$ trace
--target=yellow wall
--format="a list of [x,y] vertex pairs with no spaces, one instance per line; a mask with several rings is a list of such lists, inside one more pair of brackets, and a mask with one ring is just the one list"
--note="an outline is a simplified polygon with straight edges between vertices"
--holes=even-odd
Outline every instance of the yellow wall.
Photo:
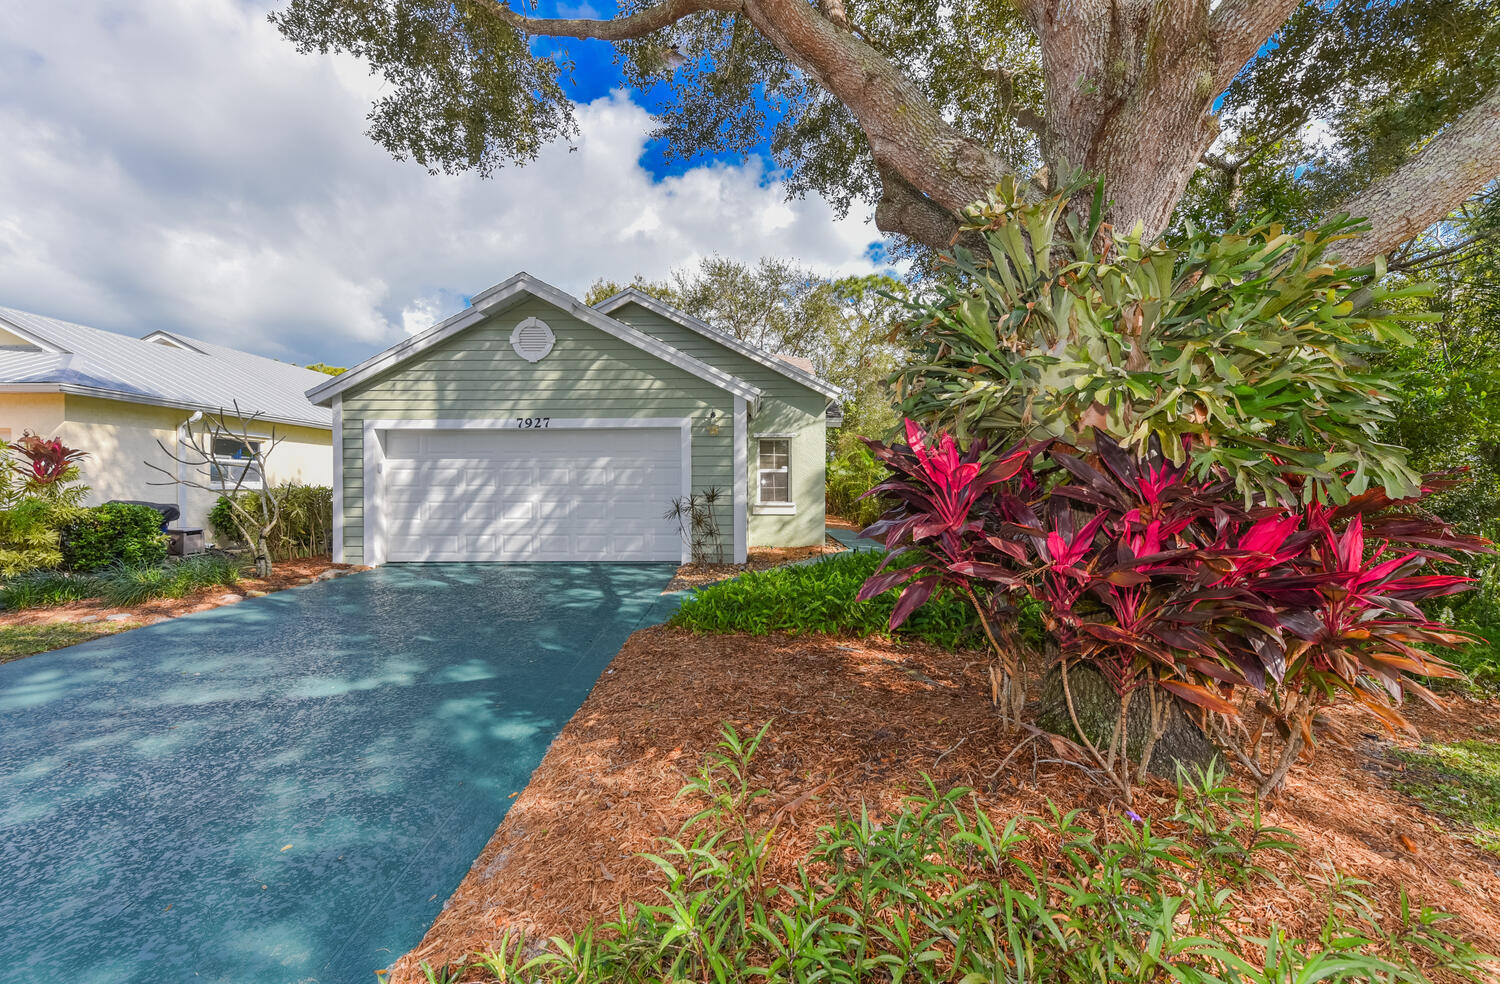
[[62,424],[64,417],[64,397],[59,393],[0,393],[0,440],[14,440],[27,431],[46,436],[52,436]]
[[[9,427],[17,437],[26,428],[45,437],[60,437],[66,444],[89,453],[81,462],[82,480],[91,487],[89,503],[96,504],[115,499],[136,499],[157,502],[179,502],[178,491],[165,475],[147,466],[148,461],[176,474],[176,464],[157,442],[174,449],[177,427],[189,417],[190,411],[95,398],[49,394],[0,394],[0,429]],[[332,486],[332,454],[330,431],[276,424],[274,433],[283,440],[268,457],[268,480],[274,483],[291,482]],[[207,515],[218,493],[186,488],[183,526],[207,528]],[[261,425],[256,432],[268,436],[274,425]]]

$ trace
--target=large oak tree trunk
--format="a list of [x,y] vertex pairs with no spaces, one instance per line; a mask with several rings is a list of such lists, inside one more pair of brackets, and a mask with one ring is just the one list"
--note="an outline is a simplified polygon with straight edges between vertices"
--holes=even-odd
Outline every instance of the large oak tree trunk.
[[[1176,699],[1168,703],[1165,730],[1153,749],[1149,772],[1163,778],[1176,779],[1179,767],[1191,773],[1218,762],[1219,754],[1211,741],[1183,711]],[[1068,686],[1079,725],[1101,752],[1108,747],[1119,719],[1121,698],[1102,674],[1086,666],[1077,665],[1068,670]],[[1055,665],[1046,676],[1037,723],[1039,727],[1075,741],[1080,741],[1068,710],[1060,670]],[[1132,764],[1140,760],[1150,729],[1150,701],[1132,700],[1128,713],[1127,753]]]

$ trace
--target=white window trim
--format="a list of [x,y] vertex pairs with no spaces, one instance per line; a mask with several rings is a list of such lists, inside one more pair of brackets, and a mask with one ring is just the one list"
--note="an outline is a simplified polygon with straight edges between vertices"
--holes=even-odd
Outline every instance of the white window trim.
[[[385,461],[384,433],[397,430],[492,430],[521,429],[516,417],[494,419],[368,419],[363,422],[363,562],[371,567],[385,564],[387,527],[383,477]],[[553,429],[628,429],[641,428],[677,430],[681,433],[681,496],[690,496],[692,487],[691,418],[644,417],[640,418],[550,418],[548,426]],[[684,537],[681,556],[682,564],[691,561],[691,543]],[[737,539],[733,546],[737,556],[744,548],[743,541]],[[735,534],[739,538],[739,529],[736,525]]]
[[[230,464],[220,464],[220,456],[210,453],[208,467],[209,484],[214,484],[220,492],[245,491],[258,491],[265,488],[266,480],[263,461],[257,461],[253,454],[245,467],[255,466],[260,473],[260,481],[241,481],[237,487],[235,482],[221,480],[217,483],[212,482],[213,468],[217,466],[224,470],[235,467],[234,463],[246,461],[246,459],[224,458],[223,461]],[[222,439],[263,446],[270,438],[252,435],[244,439],[235,436]]]
[[[762,433],[754,435],[756,446],[756,502],[752,510],[757,514],[770,515],[796,515],[795,493],[792,482],[792,449],[795,435],[791,433]],[[764,469],[760,467],[761,451],[760,443],[767,440],[785,440],[787,444],[787,463],[786,468],[788,496],[794,497],[785,502],[764,502],[760,500],[761,476],[767,471],[781,471],[776,469]]]

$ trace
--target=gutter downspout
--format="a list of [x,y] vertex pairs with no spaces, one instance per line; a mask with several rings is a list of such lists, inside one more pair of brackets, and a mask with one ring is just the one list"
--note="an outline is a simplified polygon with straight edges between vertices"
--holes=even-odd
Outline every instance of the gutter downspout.
[[191,425],[202,419],[204,413],[200,410],[196,410],[176,429],[174,455],[177,461],[177,504],[179,512],[177,523],[178,531],[186,529],[187,495],[188,464],[184,459],[184,448]]

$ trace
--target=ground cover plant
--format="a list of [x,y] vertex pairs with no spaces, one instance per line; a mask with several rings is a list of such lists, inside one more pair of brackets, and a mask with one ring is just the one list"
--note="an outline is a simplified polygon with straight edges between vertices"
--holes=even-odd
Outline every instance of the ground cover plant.
[[90,598],[102,597],[104,593],[104,578],[98,574],[42,569],[29,571],[6,579],[0,587],[0,607],[10,611],[17,611],[31,608],[56,606]]
[[120,566],[112,569],[104,576],[102,596],[111,603],[123,606],[134,605],[157,598],[179,598],[197,589],[216,586],[231,587],[238,582],[242,574],[242,562],[235,557],[213,554],[199,554],[165,565],[146,567]]
[[685,600],[668,624],[699,632],[765,634],[776,632],[794,634],[817,633],[855,637],[892,634],[899,638],[922,641],[950,649],[981,646],[984,641],[973,612],[962,598],[939,599],[891,631],[890,620],[897,596],[894,592],[867,600],[858,597],[862,585],[873,575],[883,560],[879,553],[865,551],[834,554],[811,563],[794,564],[751,573],[698,590]]
[[1407,899],[1395,919],[1381,919],[1353,879],[1329,871],[1316,889],[1326,912],[1317,938],[1295,939],[1277,929],[1261,938],[1240,931],[1240,898],[1272,876],[1267,862],[1300,850],[1288,833],[1266,824],[1254,803],[1210,773],[1182,783],[1171,818],[1162,824],[1123,816],[1104,833],[1079,813],[1050,810],[1038,816],[997,821],[977,806],[968,789],[930,787],[882,822],[860,809],[819,828],[815,844],[788,884],[765,877],[765,861],[776,827],[754,808],[771,794],[755,783],[752,762],[769,725],[744,738],[731,727],[680,794],[699,810],[649,858],[660,872],[659,901],[638,903],[608,923],[535,943],[508,931],[494,950],[453,965],[423,968],[427,981],[744,981],[900,981],[1253,982],[1485,980],[1489,959],[1447,929],[1448,917]]
[[1500,854],[1500,743],[1477,738],[1425,745],[1418,749],[1398,749],[1393,753],[1408,768],[1394,783],[1395,788],[1411,795],[1429,809],[1472,831],[1475,843]]
[[100,597],[115,605],[128,606],[159,598],[179,598],[199,588],[235,585],[241,576],[243,564],[234,557],[216,554],[203,554],[155,565],[116,564],[99,571],[86,573],[52,570],[36,570],[7,579],[0,588],[0,607],[10,611],[66,604],[70,602]]
[[0,626],[0,663],[85,642],[135,626],[117,623],[98,622],[85,625],[70,623],[52,623],[36,625],[18,625]]

